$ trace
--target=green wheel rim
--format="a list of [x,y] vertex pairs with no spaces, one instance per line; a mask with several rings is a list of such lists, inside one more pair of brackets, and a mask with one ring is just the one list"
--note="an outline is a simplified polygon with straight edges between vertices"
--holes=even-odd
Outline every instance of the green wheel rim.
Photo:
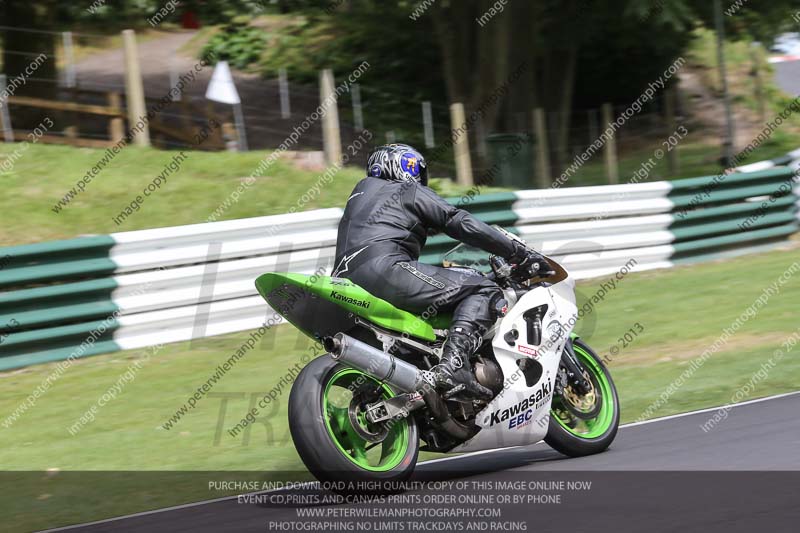
[[[362,469],[378,472],[388,471],[398,466],[406,455],[410,444],[410,434],[408,421],[404,419],[397,422],[392,426],[384,440],[371,448],[369,442],[356,432],[352,425],[347,407],[352,397],[352,391],[362,383],[371,382],[381,386],[383,400],[393,397],[394,393],[388,385],[382,384],[358,370],[348,368],[337,371],[328,382],[323,393],[323,417],[328,434],[335,445],[345,458]],[[367,425],[362,413],[358,418],[362,424]]]
[[562,417],[554,408],[551,412],[552,416],[565,430],[582,439],[592,439],[600,437],[607,432],[613,423],[615,410],[614,397],[610,383],[600,363],[583,348],[576,344],[574,350],[586,370],[591,374],[600,393],[601,406],[600,410],[594,418],[586,420],[580,420],[575,427],[570,427],[570,420]]

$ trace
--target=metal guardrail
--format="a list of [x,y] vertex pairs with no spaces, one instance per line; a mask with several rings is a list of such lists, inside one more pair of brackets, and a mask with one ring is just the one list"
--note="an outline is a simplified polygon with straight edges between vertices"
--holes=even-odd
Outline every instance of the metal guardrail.
[[[267,271],[317,272],[331,270],[341,209],[325,209],[308,212],[129,232],[2,248],[3,266],[0,277],[0,370],[257,328],[272,314],[256,292],[252,280]],[[577,279],[609,275],[635,259],[635,270],[655,269],[760,248],[797,232],[800,188],[793,180],[793,167],[773,167],[755,172],[635,185],[618,185],[493,194],[474,198],[463,206],[487,222],[500,224],[524,237],[529,243],[562,261]],[[446,236],[435,236],[427,241],[422,260],[435,264],[454,243]]]

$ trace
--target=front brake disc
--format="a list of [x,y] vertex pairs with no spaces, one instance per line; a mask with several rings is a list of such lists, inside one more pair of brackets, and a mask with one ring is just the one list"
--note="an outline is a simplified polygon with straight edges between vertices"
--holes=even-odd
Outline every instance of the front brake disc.
[[579,394],[574,391],[571,385],[564,388],[562,395],[562,406],[577,418],[587,420],[595,418],[599,412],[602,406],[602,397],[593,376],[584,374],[584,376],[590,385],[590,390],[584,394]]

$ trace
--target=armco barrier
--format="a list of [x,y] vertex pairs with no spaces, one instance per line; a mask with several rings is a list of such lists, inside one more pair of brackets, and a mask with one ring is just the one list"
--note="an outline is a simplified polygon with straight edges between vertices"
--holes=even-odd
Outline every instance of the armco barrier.
[[254,289],[253,280],[263,272],[280,270],[310,273],[331,262],[341,209],[326,209],[309,212],[132,232],[0,249],[0,256],[8,258],[0,275],[0,287],[9,291],[0,294],[0,324],[5,337],[0,345],[0,370],[39,363],[251,329],[262,324],[269,311]]
[[[308,212],[130,232],[11,247],[0,249],[0,338],[0,370],[251,329],[260,326],[272,313],[256,292],[252,281],[264,271],[331,272],[340,209],[325,209]],[[500,224],[525,238],[530,244],[563,262],[576,278],[603,276],[617,271],[624,265],[635,265],[632,270],[645,270],[751,250],[756,250],[798,231],[798,192],[791,167],[773,167],[753,172],[666,182],[501,193],[454,200],[486,222]],[[422,260],[437,264],[454,242],[443,235],[429,239]]]

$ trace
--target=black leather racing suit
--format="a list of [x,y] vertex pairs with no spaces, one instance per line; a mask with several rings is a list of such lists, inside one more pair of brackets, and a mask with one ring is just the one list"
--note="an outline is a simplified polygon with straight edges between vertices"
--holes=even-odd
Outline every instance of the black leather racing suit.
[[494,309],[502,294],[500,287],[484,277],[466,269],[447,269],[419,263],[418,258],[430,232],[443,232],[457,240],[506,258],[512,258],[517,251],[517,244],[500,232],[465,211],[452,206],[427,187],[415,182],[398,182],[368,177],[358,183],[348,201],[339,228],[333,276],[348,278],[374,295],[404,310],[425,316],[433,316],[439,313],[453,313],[452,331],[484,332],[493,325],[496,318]]

